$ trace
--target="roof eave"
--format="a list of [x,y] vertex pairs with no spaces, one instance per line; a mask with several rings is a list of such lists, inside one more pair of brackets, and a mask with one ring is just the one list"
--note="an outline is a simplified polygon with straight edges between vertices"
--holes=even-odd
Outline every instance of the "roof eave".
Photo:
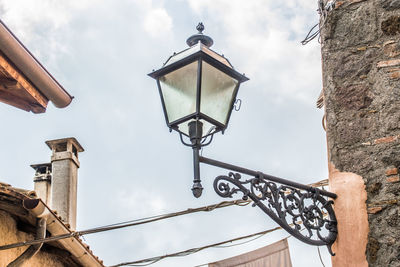
[[73,98],[55,79],[33,55],[8,28],[0,19],[0,49],[20,70],[38,89],[44,95],[58,108],[63,108],[69,105]]

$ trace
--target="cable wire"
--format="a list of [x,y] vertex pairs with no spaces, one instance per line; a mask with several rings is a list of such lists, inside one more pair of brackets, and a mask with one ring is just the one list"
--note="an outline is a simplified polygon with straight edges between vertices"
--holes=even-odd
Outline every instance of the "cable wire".
[[323,28],[324,28],[328,13],[335,9],[336,0],[329,0],[326,4],[326,5],[323,4],[323,0],[319,0],[318,8],[317,10],[320,16],[320,20],[319,23],[315,24],[310,30],[307,34],[305,38],[301,42],[302,46],[307,44],[318,36],[318,42],[321,43],[320,37],[321,39],[320,33]]
[[325,265],[322,259],[322,256],[321,255],[319,246],[317,247],[318,251],[319,258],[323,267],[325,267]]
[[318,28],[314,33],[313,31],[316,27],[320,25],[320,23],[318,23],[314,25],[307,34],[305,38],[301,42],[302,45],[306,45],[307,44],[318,36],[320,32],[321,28],[322,27],[318,27]]
[[[186,210],[177,212],[169,213],[161,215],[157,215],[139,219],[122,222],[89,229],[80,231],[72,232],[66,234],[48,237],[43,239],[38,239],[26,241],[0,246],[0,251],[3,250],[36,244],[45,243],[51,242],[68,238],[79,237],[84,235],[102,232],[124,228],[153,222],[170,218],[183,215],[200,212],[209,212],[219,208],[222,208],[236,205],[237,206],[245,206],[249,205],[253,201],[249,200],[238,199],[231,201],[223,201],[219,203],[211,205],[201,207],[197,208],[190,208]],[[323,180],[309,185],[315,187],[320,187],[328,184],[328,180]]]
[[[260,232],[228,240],[208,245],[200,247],[188,249],[183,251],[178,252],[161,256],[151,257],[153,258],[148,258],[136,261],[126,262],[114,265],[109,266],[109,267],[132,266],[146,266],[157,262],[161,260],[166,258],[173,257],[187,256],[196,253],[205,249],[213,247],[217,247],[224,244],[256,236],[264,235],[268,233],[274,232],[274,231],[282,229],[281,227],[276,227],[271,229],[270,229]],[[142,264],[147,264],[145,265]]]
[[73,232],[61,235],[53,236],[42,239],[38,239],[21,242],[0,246],[0,250],[4,250],[14,248],[36,244],[43,243],[51,242],[59,240],[73,237],[77,237],[85,235],[119,229],[134,226],[145,224],[174,217],[193,213],[202,212],[209,212],[219,208],[223,208],[236,205],[237,206],[245,206],[250,204],[252,202],[249,200],[245,200],[237,199],[239,200],[227,201],[223,201],[219,203],[211,205],[194,208],[190,208],[186,210],[143,218],[139,219],[122,222],[89,229],[80,231]]
[[267,233],[263,234],[252,239],[236,244],[229,245],[223,246],[224,245],[219,246],[216,246],[216,248],[226,248],[233,247],[241,245],[248,243],[249,243],[258,239],[264,236]]
[[[187,256],[198,252],[207,248],[212,248],[210,247],[219,248],[226,248],[241,245],[255,240],[269,233],[282,229],[282,227],[275,227],[275,228],[249,235],[240,237],[233,239],[201,247],[197,248],[194,248],[179,252],[171,254],[167,254],[162,256],[158,256],[144,259],[136,261],[122,263],[114,265],[108,267],[131,266],[147,266],[155,263],[163,259],[170,257],[174,257]],[[228,246],[221,246],[224,244],[229,243],[240,240],[253,237],[253,236],[257,236],[250,240],[241,243]],[[194,267],[204,266],[208,264],[202,264]],[[290,235],[283,239],[287,239],[293,236]],[[302,231],[306,228],[303,228],[299,231]],[[291,223],[290,226],[294,226]],[[318,249],[319,252],[319,246]],[[321,261],[322,263],[322,258]]]

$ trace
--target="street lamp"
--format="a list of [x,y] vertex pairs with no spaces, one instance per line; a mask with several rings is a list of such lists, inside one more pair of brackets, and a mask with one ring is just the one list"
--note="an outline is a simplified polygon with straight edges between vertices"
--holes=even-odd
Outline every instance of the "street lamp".
[[[173,54],[160,69],[154,71],[148,75],[156,79],[160,95],[166,122],[169,128],[178,132],[182,143],[193,148],[194,170],[194,177],[192,190],[194,197],[200,197],[203,189],[200,178],[199,162],[234,171],[226,175],[220,175],[214,179],[214,191],[223,198],[231,197],[235,194],[241,192],[244,199],[251,198],[256,205],[284,229],[303,242],[313,245],[327,245],[329,252],[334,255],[331,248],[337,236],[337,223],[331,200],[337,198],[336,194],[323,190],[291,181],[200,156],[199,151],[202,147],[210,144],[215,133],[222,132],[227,128],[229,120],[236,98],[240,84],[248,80],[246,76],[237,72],[226,58],[210,49],[213,41],[210,37],[203,34],[204,26],[200,22],[197,27],[198,33],[187,38],[188,49]],[[239,173],[252,177],[244,181]],[[189,138],[190,143],[184,142],[184,137]]]
[[[161,68],[149,74],[152,78],[156,79],[167,124],[170,129],[178,131],[183,143],[193,148],[194,162],[194,184],[192,190],[195,197],[200,197],[203,189],[201,185],[198,152],[201,147],[210,143],[214,134],[218,132],[223,132],[227,128],[232,109],[241,83],[248,80],[246,76],[237,72],[226,58],[210,49],[214,41],[208,36],[203,34],[204,27],[201,22],[197,27],[198,33],[188,38],[187,42],[189,48],[178,53],[174,53],[164,64]],[[186,144],[183,140],[183,136],[190,138],[191,144]],[[210,141],[205,143],[208,136]]]

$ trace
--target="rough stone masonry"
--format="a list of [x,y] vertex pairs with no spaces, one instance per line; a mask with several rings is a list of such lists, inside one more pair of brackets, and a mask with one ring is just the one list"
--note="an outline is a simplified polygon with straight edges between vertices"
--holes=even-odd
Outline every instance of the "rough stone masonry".
[[[400,181],[399,177],[400,157],[400,0],[348,0],[346,1],[336,1],[336,7],[327,14],[321,34],[324,96],[328,150],[330,166],[340,173],[347,173],[355,177],[361,177],[364,184],[359,191],[366,190],[366,203],[365,207],[367,216],[366,246],[360,248],[367,264],[360,263],[347,266],[385,266],[396,267],[400,266]],[[357,214],[358,210],[351,210],[345,222],[338,219],[338,227],[347,228],[345,224],[363,225],[362,220],[351,220],[352,213]],[[358,201],[354,192],[345,196],[354,201]],[[346,240],[339,230],[338,242]],[[340,261],[341,255],[337,254],[338,262],[344,263],[346,259]],[[333,258],[333,266],[340,267]],[[343,189],[352,191],[350,187]]]

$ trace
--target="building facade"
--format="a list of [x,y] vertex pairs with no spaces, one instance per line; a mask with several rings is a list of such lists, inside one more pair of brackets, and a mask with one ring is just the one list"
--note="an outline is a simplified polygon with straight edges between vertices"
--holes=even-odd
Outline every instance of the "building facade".
[[322,6],[326,7],[329,3],[336,2],[334,9],[324,9],[321,19],[321,42],[323,77],[323,83],[330,179],[330,188],[339,196],[335,202],[335,211],[337,216],[339,234],[334,249],[336,256],[332,257],[333,267],[380,266],[400,267],[400,214],[399,199],[400,185],[399,181],[400,155],[400,6],[399,0],[345,0],[343,1],[322,1]]

